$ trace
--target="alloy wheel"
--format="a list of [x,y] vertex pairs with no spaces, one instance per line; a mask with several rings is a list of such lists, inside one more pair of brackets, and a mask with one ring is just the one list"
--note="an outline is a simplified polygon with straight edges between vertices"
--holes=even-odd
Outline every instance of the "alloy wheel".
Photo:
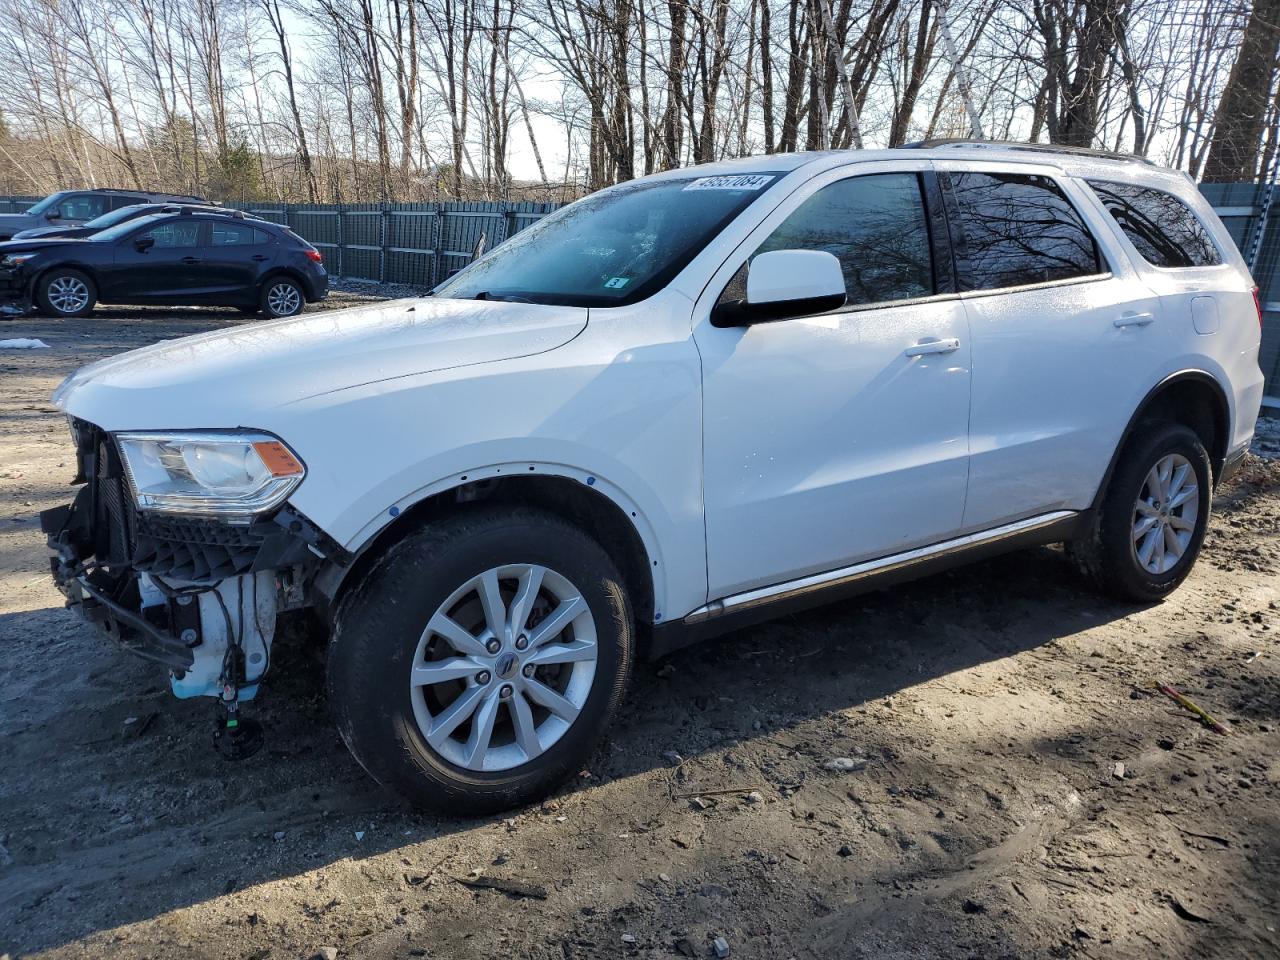
[[1184,556],[1195,533],[1199,507],[1199,489],[1195,469],[1183,455],[1173,453],[1160,458],[1148,471],[1134,506],[1132,525],[1132,544],[1135,557],[1142,568],[1150,574],[1162,575],[1170,571]]
[[282,317],[291,316],[299,311],[301,304],[301,294],[297,287],[290,283],[280,283],[275,285],[268,291],[267,302],[268,308],[273,315]]
[[416,722],[427,743],[449,763],[473,771],[503,771],[528,763],[554,745],[569,730],[587,702],[595,676],[598,653],[595,622],[585,598],[568,579],[548,568],[531,564],[512,564],[493,568],[466,581],[441,604],[419,639],[411,667],[410,689]]
[[78,312],[86,306],[89,300],[89,291],[87,285],[77,277],[69,276],[60,276],[53,279],[48,286],[47,295],[49,302],[60,314],[73,314]]

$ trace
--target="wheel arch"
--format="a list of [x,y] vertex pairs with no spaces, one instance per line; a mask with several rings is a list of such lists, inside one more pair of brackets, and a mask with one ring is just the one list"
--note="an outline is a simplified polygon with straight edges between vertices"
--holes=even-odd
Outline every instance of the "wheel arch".
[[269,269],[258,282],[256,300],[260,302],[270,282],[281,277],[285,277],[295,282],[302,291],[304,302],[313,302],[311,286],[301,272],[294,268],[287,266],[276,266]]
[[93,282],[95,294],[100,295],[102,286],[100,278],[96,270],[92,265],[76,262],[70,263],[57,263],[44,268],[34,275],[30,282],[29,295],[34,298],[40,283],[52,272],[59,270],[71,270],[85,275]]
[[1201,369],[1187,369],[1167,376],[1149,390],[1130,418],[1113,453],[1092,505],[1095,510],[1099,507],[1122,453],[1140,424],[1147,419],[1165,419],[1181,423],[1197,433],[1209,454],[1214,482],[1221,476],[1230,439],[1231,411],[1226,391],[1213,375]]
[[403,510],[391,509],[392,520],[366,539],[345,567],[329,566],[317,577],[315,586],[329,610],[335,610],[387,550],[406,536],[437,521],[478,503],[532,506],[564,519],[598,540],[617,565],[627,587],[642,643],[647,643],[656,612],[661,609],[662,587],[657,573],[660,565],[656,539],[641,510],[616,488],[596,476],[547,465],[522,463],[495,466],[460,476],[455,483],[431,490]]

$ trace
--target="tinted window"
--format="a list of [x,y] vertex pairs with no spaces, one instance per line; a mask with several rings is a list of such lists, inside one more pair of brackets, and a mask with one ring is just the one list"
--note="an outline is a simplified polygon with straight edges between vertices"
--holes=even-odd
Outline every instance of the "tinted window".
[[953,173],[949,176],[957,209],[954,213],[957,263],[961,290],[984,290],[1070,279],[1104,272],[1096,246],[1084,222],[1053,179],[1035,175],[976,173]]
[[108,210],[108,196],[99,194],[70,194],[58,203],[58,209],[62,219],[73,220],[90,220],[100,216]]
[[200,227],[200,222],[188,220],[170,222],[141,233],[140,237],[151,237],[155,239],[154,248],[184,248],[198,246]]
[[1175,196],[1158,190],[1129,184],[1089,181],[1091,186],[1141,256],[1153,266],[1173,268],[1216,265],[1222,262],[1218,251],[1206,229],[1188,206]]
[[777,250],[818,250],[832,253],[842,264],[848,304],[880,303],[932,295],[935,290],[928,229],[918,176],[914,174],[886,174],[855,177],[828,185],[803,202],[757,250],[756,254]]
[[238,224],[215,222],[211,226],[211,245],[215,247],[233,245],[261,245],[269,242],[269,237],[264,231]]

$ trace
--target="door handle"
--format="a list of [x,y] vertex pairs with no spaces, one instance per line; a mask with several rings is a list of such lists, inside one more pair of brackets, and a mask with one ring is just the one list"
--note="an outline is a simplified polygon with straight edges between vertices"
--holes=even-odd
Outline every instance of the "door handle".
[[267,255],[258,254],[251,257],[252,261],[261,262],[268,260],[269,258]]
[[1113,325],[1117,328],[1122,328],[1132,326],[1142,327],[1151,324],[1154,320],[1154,315],[1148,312],[1132,312],[1124,314],[1113,321]]
[[960,343],[959,338],[948,338],[944,339],[930,338],[919,342],[905,350],[904,355],[908,357],[914,357],[926,355],[951,353],[959,349]]
[[182,258],[181,262],[188,265],[196,264],[201,262],[200,258],[192,256],[188,256]]

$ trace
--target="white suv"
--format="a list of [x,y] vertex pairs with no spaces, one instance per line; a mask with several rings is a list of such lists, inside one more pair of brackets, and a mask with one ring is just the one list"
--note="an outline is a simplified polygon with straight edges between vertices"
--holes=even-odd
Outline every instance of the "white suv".
[[654,175],[599,192],[557,212],[481,258],[425,298],[220,330],[116,356],[75,372],[54,395],[71,420],[83,485],[72,504],[45,513],[56,581],[81,610],[127,647],[166,666],[178,696],[214,695],[226,706],[224,744],[252,748],[237,706],[257,693],[280,614],[311,606],[329,623],[328,694],[343,738],[374,778],[415,802],[475,813],[539,797],[581,766],[620,702],[634,660],[792,608],[1013,547],[1063,541],[1090,579],[1116,597],[1147,602],[1166,596],[1190,571],[1204,536],[1213,488],[1244,456],[1261,398],[1260,327],[1251,278],[1223,226],[1186,176],[1126,158],[985,144],[950,144],[898,150],[776,155]]

